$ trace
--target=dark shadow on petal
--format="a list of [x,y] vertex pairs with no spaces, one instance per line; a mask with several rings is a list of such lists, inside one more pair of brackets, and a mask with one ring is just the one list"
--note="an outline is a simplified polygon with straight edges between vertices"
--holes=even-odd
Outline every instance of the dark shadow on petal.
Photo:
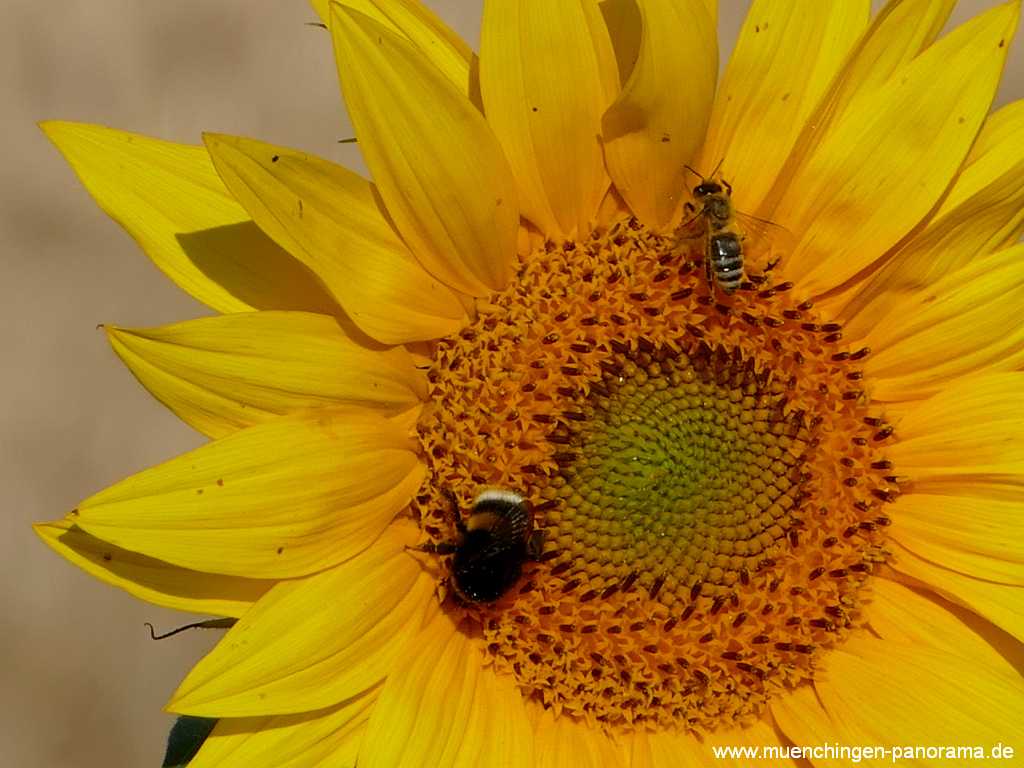
[[[628,80],[636,63],[640,49],[643,26],[639,9],[633,0],[604,0],[599,3],[599,8],[609,31],[619,74],[620,84],[624,86]],[[613,29],[616,34],[610,34]]]
[[470,61],[469,86],[468,98],[471,102],[481,113],[485,112],[483,104],[479,74],[479,56],[474,53]]
[[[179,567],[151,557],[124,549],[95,537],[76,526],[71,526],[67,531],[57,537],[58,541],[79,556],[109,572],[112,578],[124,579],[146,589],[170,596],[197,600],[249,600],[255,602],[273,585],[275,581],[202,573]],[[168,578],[168,570],[174,570],[181,574],[182,578]]]
[[252,220],[194,232],[177,234],[176,238],[190,260],[201,272],[242,302],[261,310],[302,310],[337,315],[340,309],[314,274],[262,232]]

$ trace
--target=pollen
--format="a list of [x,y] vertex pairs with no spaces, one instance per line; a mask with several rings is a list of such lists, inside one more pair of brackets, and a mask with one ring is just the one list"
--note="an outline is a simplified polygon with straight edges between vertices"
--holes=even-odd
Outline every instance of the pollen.
[[872,571],[886,560],[887,505],[899,494],[898,480],[885,454],[894,429],[871,403],[858,365],[871,351],[846,347],[839,325],[819,316],[792,284],[751,268],[748,280],[730,296],[708,285],[700,256],[628,219],[577,242],[547,243],[522,254],[517,276],[507,289],[480,303],[474,324],[437,343],[429,376],[431,397],[417,425],[429,476],[414,506],[426,538],[437,544],[454,536],[445,493],[453,493],[464,510],[485,487],[514,489],[530,501],[545,544],[537,561],[525,563],[521,580],[493,605],[466,605],[447,597],[444,605],[481,637],[493,668],[514,677],[524,695],[556,712],[611,731],[678,729],[705,732],[754,720],[772,696],[811,678],[815,663],[863,621],[862,608]]

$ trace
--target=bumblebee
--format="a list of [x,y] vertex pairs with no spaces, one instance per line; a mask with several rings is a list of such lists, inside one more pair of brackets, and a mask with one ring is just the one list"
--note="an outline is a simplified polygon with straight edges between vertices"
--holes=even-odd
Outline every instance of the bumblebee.
[[512,490],[484,490],[475,499],[467,519],[463,520],[454,494],[447,493],[457,534],[453,541],[422,545],[417,549],[442,555],[453,555],[450,565],[450,582],[458,598],[470,603],[491,603],[497,601],[513,587],[520,578],[524,562],[539,559],[543,545],[543,532],[533,530],[533,514],[529,501]]

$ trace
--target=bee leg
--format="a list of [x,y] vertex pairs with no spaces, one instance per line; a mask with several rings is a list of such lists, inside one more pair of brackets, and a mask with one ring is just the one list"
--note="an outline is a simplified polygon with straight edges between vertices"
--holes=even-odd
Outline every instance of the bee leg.
[[755,286],[762,285],[768,281],[768,277],[771,272],[779,262],[781,258],[777,257],[766,265],[760,275],[750,275],[749,278],[750,282]]
[[710,253],[706,251],[704,260],[705,272],[708,285],[709,294],[713,297],[715,296],[715,281],[712,266],[712,261]]
[[453,524],[457,531],[461,535],[465,535],[467,531],[459,510],[458,501],[454,492],[446,488],[443,492],[449,502],[449,513]]
[[527,541],[527,554],[530,560],[538,561],[543,553],[544,539],[544,533],[541,529],[531,533]]
[[[688,202],[684,204],[684,212],[691,215],[676,228],[677,233],[688,229],[691,224],[704,214],[704,209],[697,211],[696,207]],[[694,239],[702,233],[697,233],[689,237],[680,237],[680,239]]]
[[[439,596],[446,600],[450,600],[455,605],[459,607],[470,607],[472,604],[461,595],[458,590],[452,587],[450,579],[446,577],[439,584],[436,590]],[[443,595],[440,593],[443,587]]]
[[450,577],[446,575],[440,578],[435,586],[434,593],[435,598],[439,603],[443,603],[450,598],[457,604],[461,605],[462,603],[458,596],[457,592],[451,588]]
[[452,554],[456,551],[458,544],[455,542],[443,542],[439,543],[425,542],[415,546],[407,545],[404,549],[440,555],[448,555]]
[[725,189],[728,195],[731,196],[733,190],[731,185],[723,178],[721,178],[720,181],[722,185]]

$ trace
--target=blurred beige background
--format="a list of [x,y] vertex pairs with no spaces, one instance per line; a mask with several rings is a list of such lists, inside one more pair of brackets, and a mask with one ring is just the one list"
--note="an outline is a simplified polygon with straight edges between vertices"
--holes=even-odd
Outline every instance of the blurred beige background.
[[[177,0],[173,3],[135,0],[4,0],[0,29],[0,119],[5,144],[0,172],[0,320],[7,332],[0,384],[0,481],[4,499],[0,545],[0,766],[15,768],[158,766],[171,718],[159,711],[189,665],[216,641],[216,631],[197,631],[152,644],[142,622],[169,629],[189,618],[144,604],[89,577],[56,557],[31,533],[29,522],[61,516],[82,498],[128,474],[200,444],[201,439],[150,399],[118,362],[95,325],[105,321],[144,327],[209,313],[159,274],[124,233],[98,210],[33,123],[50,117],[97,122],[183,142],[198,142],[202,130],[242,134],[300,148],[361,169],[357,148],[335,142],[351,133],[340,102],[327,33],[303,24],[316,18],[302,0]],[[476,47],[482,0],[427,0],[429,4]],[[1014,47],[998,104],[1024,96],[1024,54]],[[721,0],[723,55],[730,49],[747,2]],[[991,2],[961,2],[960,20]]]

